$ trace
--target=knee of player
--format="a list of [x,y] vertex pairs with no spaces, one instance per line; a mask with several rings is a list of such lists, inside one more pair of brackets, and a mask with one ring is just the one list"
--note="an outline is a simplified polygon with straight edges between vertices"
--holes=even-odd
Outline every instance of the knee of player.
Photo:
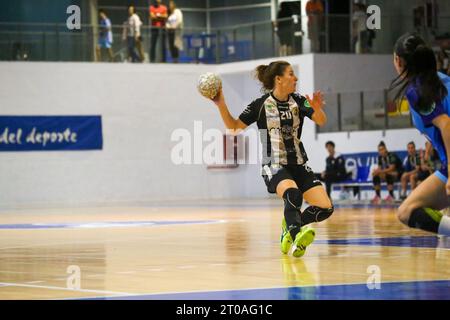
[[294,207],[292,208],[300,209],[301,206],[303,202],[303,196],[300,190],[295,188],[288,188],[283,194],[283,199],[285,200],[285,204]]
[[328,213],[330,217],[334,212],[334,207],[330,202],[330,206],[326,209],[325,209]]
[[324,208],[320,208],[321,214],[321,220],[323,220],[327,219],[333,214],[334,210],[334,206],[330,204],[331,205]]

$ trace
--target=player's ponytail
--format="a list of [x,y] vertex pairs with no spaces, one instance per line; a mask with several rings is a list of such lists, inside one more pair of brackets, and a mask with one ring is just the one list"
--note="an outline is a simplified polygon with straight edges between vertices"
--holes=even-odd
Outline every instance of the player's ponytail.
[[442,100],[447,94],[447,90],[441,81],[437,73],[437,66],[435,54],[432,49],[423,45],[419,45],[413,53],[412,58],[413,64],[415,67],[416,72],[419,76],[420,90],[420,94],[418,104],[418,108],[424,111],[428,111],[433,104]]
[[419,98],[415,106],[421,111],[427,112],[433,104],[442,100],[447,94],[447,90],[437,74],[437,67],[436,58],[433,50],[426,45],[424,40],[419,35],[412,33],[407,33],[399,38],[396,43],[394,49],[395,54],[401,59],[404,65],[402,72],[399,76],[392,81],[390,90],[399,88],[395,97],[396,100],[402,98],[409,85],[414,84],[417,88]]
[[290,64],[285,61],[275,61],[267,65],[260,65],[255,69],[256,77],[261,83],[263,91],[272,91],[275,86],[275,76],[281,76],[284,74],[285,70]]

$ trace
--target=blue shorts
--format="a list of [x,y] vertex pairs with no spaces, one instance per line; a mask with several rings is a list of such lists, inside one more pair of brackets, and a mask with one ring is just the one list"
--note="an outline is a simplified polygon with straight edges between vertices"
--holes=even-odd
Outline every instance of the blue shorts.
[[112,43],[106,38],[101,38],[98,40],[98,44],[100,48],[110,48],[112,47]]
[[435,172],[434,174],[445,184],[447,183],[448,179],[448,165],[445,163],[443,163],[441,169],[436,171]]

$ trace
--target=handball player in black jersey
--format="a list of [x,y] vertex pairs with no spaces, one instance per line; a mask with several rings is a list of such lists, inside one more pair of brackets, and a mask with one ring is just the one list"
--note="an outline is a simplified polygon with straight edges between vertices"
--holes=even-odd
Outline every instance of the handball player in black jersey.
[[[230,114],[222,90],[217,95],[212,101],[217,105],[226,128],[235,132],[243,129],[255,122],[260,132],[263,150],[262,176],[267,187],[268,193],[275,193],[284,200],[284,218],[282,222],[281,250],[285,255],[291,251],[293,256],[300,257],[304,255],[307,246],[313,242],[315,235],[315,230],[309,224],[322,221],[330,217],[334,209],[330,199],[320,181],[315,179],[314,173],[307,165],[308,158],[301,140],[302,127],[306,116],[321,127],[328,121],[322,108],[324,104],[322,94],[318,92],[314,93],[312,100],[308,95],[302,96],[296,92],[296,85],[298,80],[290,64],[284,61],[275,61],[267,65],[261,65],[256,68],[256,74],[266,94],[250,103],[237,120]],[[300,211],[304,199],[309,205],[305,210]]]

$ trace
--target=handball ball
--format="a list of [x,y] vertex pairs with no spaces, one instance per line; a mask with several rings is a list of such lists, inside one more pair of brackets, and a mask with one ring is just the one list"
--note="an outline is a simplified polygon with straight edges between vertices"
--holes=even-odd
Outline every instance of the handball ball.
[[199,78],[198,85],[197,87],[200,94],[207,98],[212,99],[216,97],[220,90],[222,85],[221,80],[218,75],[208,72],[209,73],[202,74]]

